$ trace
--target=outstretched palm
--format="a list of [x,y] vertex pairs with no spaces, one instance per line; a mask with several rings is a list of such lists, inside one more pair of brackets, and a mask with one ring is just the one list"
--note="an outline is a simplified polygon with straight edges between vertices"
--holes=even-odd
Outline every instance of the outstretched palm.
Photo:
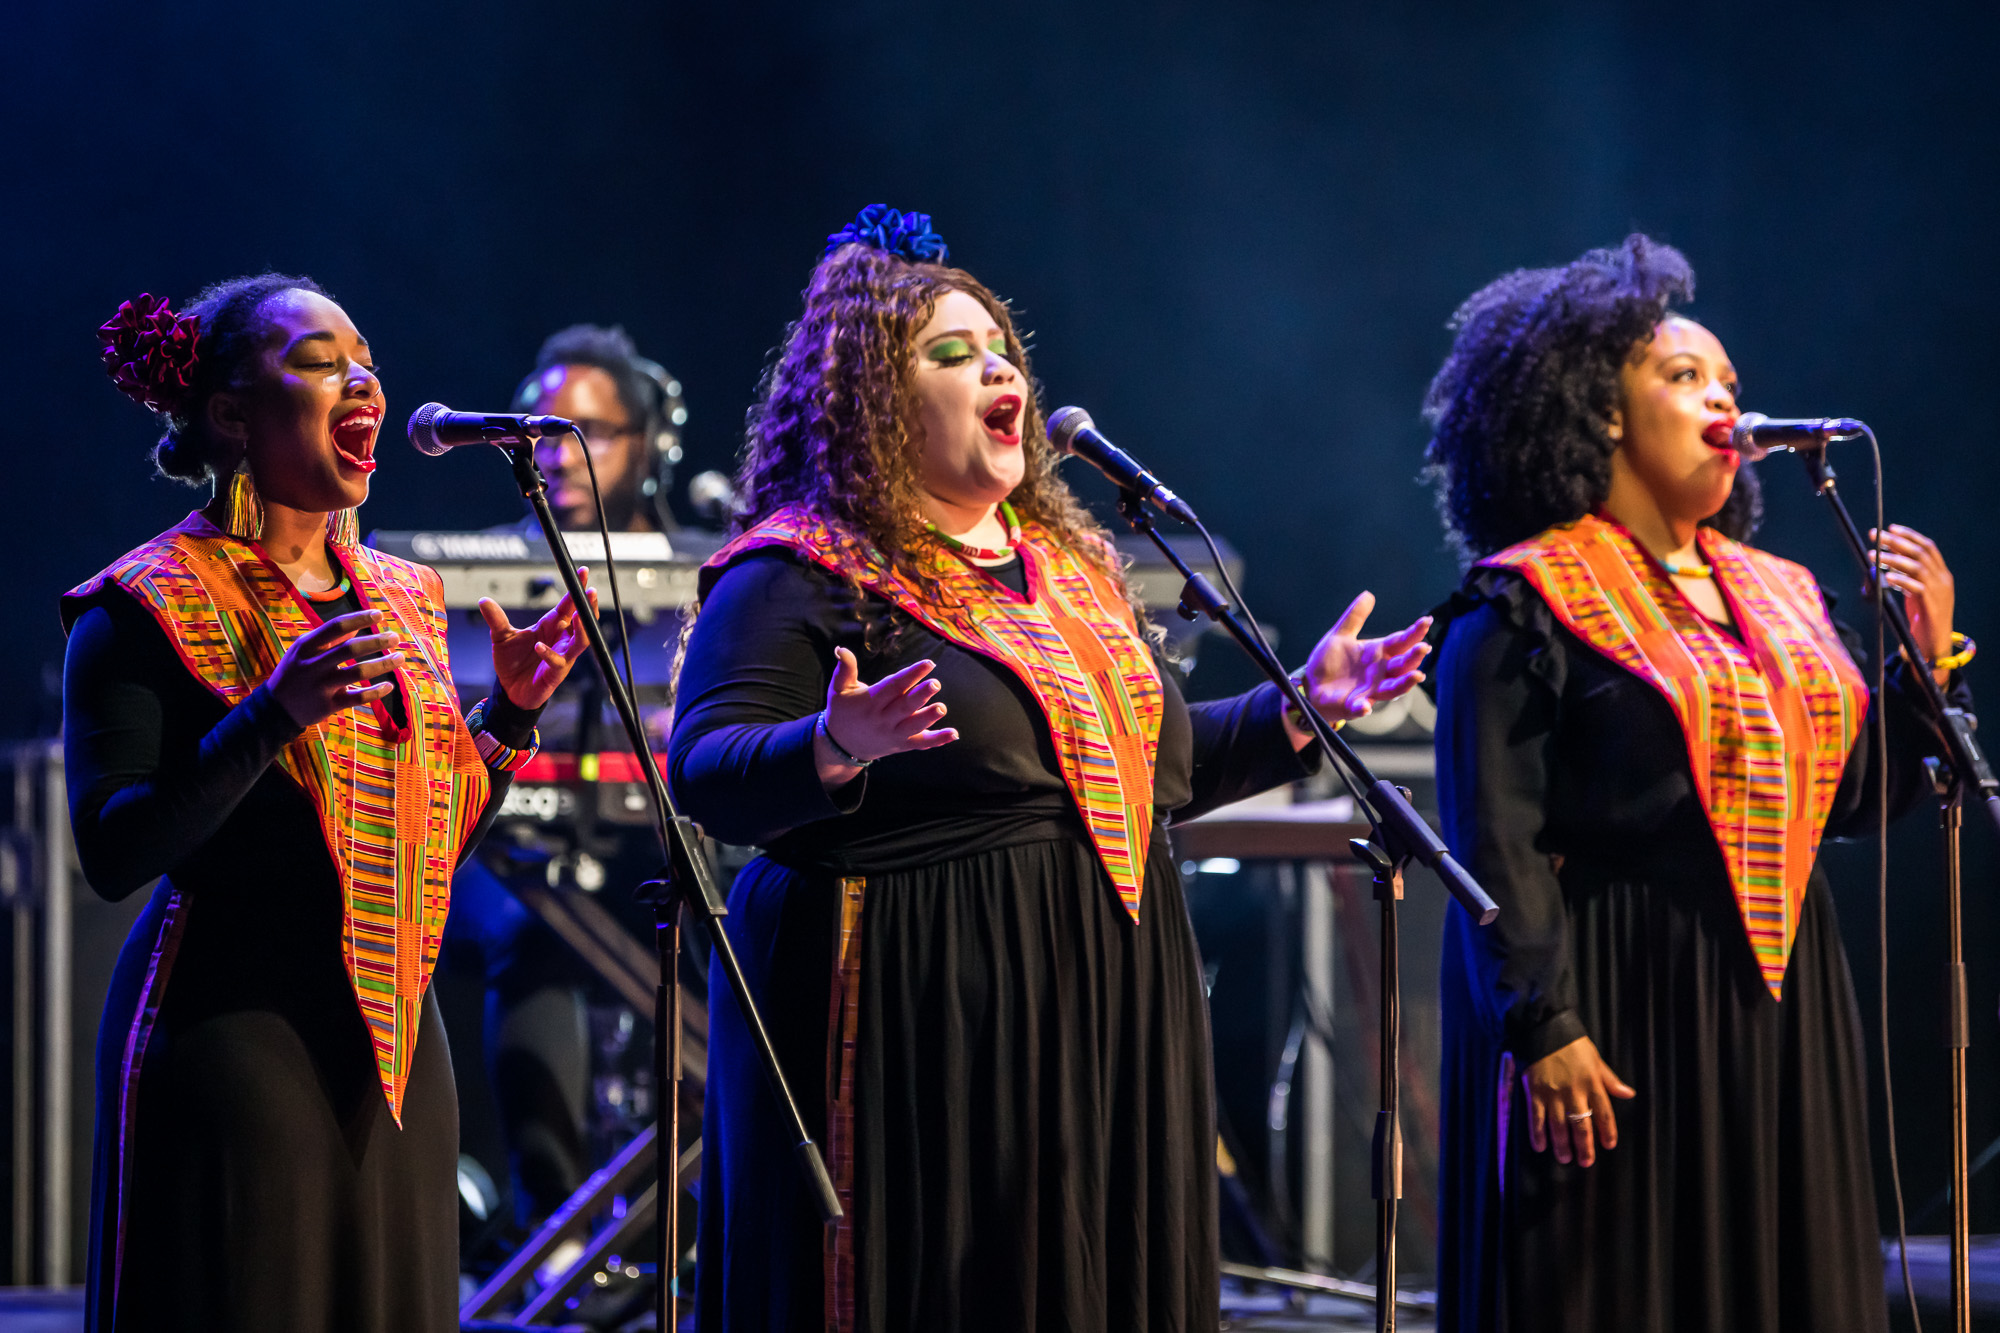
[[1371,592],[1362,592],[1314,648],[1305,671],[1306,692],[1310,701],[1327,720],[1338,722],[1367,715],[1375,706],[1404,694],[1425,679],[1419,667],[1430,646],[1423,641],[1432,621],[1427,615],[1402,630],[1382,638],[1362,639],[1357,636],[1376,602]]
[[[580,625],[573,600],[567,596],[530,627],[515,628],[497,603],[488,597],[477,604],[491,634],[495,678],[512,702],[523,708],[538,708],[548,700],[587,647],[587,639]],[[589,570],[584,568],[578,571],[593,613],[598,605],[596,590],[588,588]]]

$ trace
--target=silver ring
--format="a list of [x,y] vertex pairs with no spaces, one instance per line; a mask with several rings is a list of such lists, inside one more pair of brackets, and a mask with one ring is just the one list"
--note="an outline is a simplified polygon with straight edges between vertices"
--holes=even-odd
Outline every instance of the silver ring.
[[1588,1110],[1578,1113],[1566,1114],[1566,1120],[1571,1123],[1575,1123],[1587,1120],[1592,1118],[1593,1112]]

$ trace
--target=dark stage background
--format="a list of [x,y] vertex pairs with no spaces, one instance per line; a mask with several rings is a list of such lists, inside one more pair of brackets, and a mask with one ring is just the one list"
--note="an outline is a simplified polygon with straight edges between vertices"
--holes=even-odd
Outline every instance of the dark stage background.
[[[1296,656],[1360,586],[1381,594],[1385,625],[1439,601],[1457,577],[1416,472],[1426,436],[1416,410],[1459,300],[1503,269],[1559,262],[1638,226],[1686,248],[1702,280],[1693,312],[1721,335],[1745,377],[1748,405],[1776,414],[1853,414],[1871,420],[1886,441],[1891,515],[1937,536],[1961,577],[1960,626],[1999,648],[1993,439],[1975,420],[1996,353],[1994,9],[1976,5],[1926,20],[1872,6],[1322,5],[751,6],[573,0],[568,4],[147,5],[85,1],[8,9],[0,85],[4,347],[15,410],[3,541],[13,646],[0,660],[0,736],[52,731],[61,651],[55,596],[199,501],[147,472],[148,423],[105,382],[91,334],[120,300],[146,289],[184,299],[206,281],[269,266],[312,273],[344,302],[380,355],[394,418],[430,397],[474,408],[501,405],[547,331],[573,320],[621,321],[687,384],[689,470],[729,465],[756,380],[827,232],[875,199],[931,211],[958,259],[1019,305],[1051,406],[1075,400],[1191,498],[1247,558],[1250,592]],[[1893,972],[1906,1175],[1913,1206],[1941,1184],[1945,1166],[1933,838],[1920,815],[1897,837]],[[422,460],[389,439],[367,526],[473,527],[512,517],[519,504],[496,457]],[[1976,1148],[2000,1129],[1993,841],[1968,834]],[[1768,543],[1850,592],[1855,582],[1789,459],[1767,464]],[[1839,855],[1839,888],[1863,1006],[1874,1020],[1872,856],[1860,847]],[[1211,651],[1194,683],[1212,694],[1248,679]],[[1975,1225],[2000,1231],[2000,1194],[1988,1179],[1975,1196]],[[1857,503],[1866,468],[1844,455]]]

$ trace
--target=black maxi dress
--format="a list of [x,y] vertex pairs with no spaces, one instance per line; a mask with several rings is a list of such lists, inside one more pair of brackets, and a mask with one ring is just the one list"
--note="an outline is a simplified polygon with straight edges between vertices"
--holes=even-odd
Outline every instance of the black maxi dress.
[[[1444,1030],[1439,1327],[1452,1333],[1653,1333],[1884,1330],[1887,1312],[1868,1141],[1866,1072],[1856,1002],[1824,870],[1814,869],[1778,1003],[1761,980],[1716,842],[1695,789],[1682,732],[1664,696],[1571,634],[1520,576],[1477,569],[1441,619],[1449,625],[1437,670],[1437,768],[1445,837],[1503,908],[1494,925],[1480,929],[1454,906],[1447,919],[1441,977]],[[1531,1150],[1520,1073],[1529,1064],[1586,1035],[1637,1098],[1614,1102],[1619,1143],[1586,1169]],[[1914,684],[1892,667],[1888,694],[1890,811],[1898,814],[1929,789],[1920,762],[1935,746]],[[1872,710],[1839,785],[1825,836],[1870,835],[1877,818]],[[1843,630],[1851,656],[1864,662],[1857,637]]]
[[[399,1131],[380,1087],[373,1052],[342,958],[342,891],[309,797],[274,761],[299,730],[265,686],[228,709],[184,667],[160,625],[127,592],[107,588],[79,616],[68,642],[64,694],[67,777],[81,867],[96,892],[117,901],[165,874],[119,956],[100,1029],[87,1327],[124,1333],[269,1333],[440,1333],[457,1329],[457,1104],[445,1031],[434,996],[426,995]],[[183,892],[188,913],[139,1075],[132,1172],[123,1216],[112,1206],[125,1046],[173,888]],[[487,730],[512,747],[527,744],[535,718],[496,695]],[[499,807],[511,775],[490,770],[493,788],[479,832]],[[325,619],[359,608],[352,594],[316,608]],[[113,1265],[122,1224],[124,1261],[113,1310]]]
[[[784,551],[763,550],[725,571],[704,604],[681,679],[670,766],[681,807],[716,837],[767,849],[736,877],[725,921],[811,1131],[825,1143],[831,979],[838,876],[865,876],[854,1102],[855,1328],[880,1333],[1045,1329],[1122,1333],[1215,1329],[1219,1320],[1215,1156],[1208,1029],[1200,964],[1164,824],[1302,776],[1319,752],[1293,752],[1274,687],[1215,703],[1186,705],[1168,676],[1154,787],[1157,812],[1138,922],[1125,912],[1065,788],[1040,708],[1008,669],[945,640]],[[824,1333],[823,1229],[733,1000],[713,969],[699,1233],[698,1324],[709,1333]],[[960,740],[935,750],[891,756],[829,795],[813,768],[813,718],[823,706],[835,644],[855,650],[866,682],[928,657]],[[1019,562],[992,572],[1019,593],[1025,586]]]

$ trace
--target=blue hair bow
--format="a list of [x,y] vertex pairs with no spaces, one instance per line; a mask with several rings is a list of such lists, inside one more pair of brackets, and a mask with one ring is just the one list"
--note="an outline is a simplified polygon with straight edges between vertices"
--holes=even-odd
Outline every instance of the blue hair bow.
[[902,213],[880,202],[863,208],[852,223],[828,237],[826,254],[848,243],[866,244],[914,262],[946,263],[949,249],[942,237],[932,230],[930,214]]

